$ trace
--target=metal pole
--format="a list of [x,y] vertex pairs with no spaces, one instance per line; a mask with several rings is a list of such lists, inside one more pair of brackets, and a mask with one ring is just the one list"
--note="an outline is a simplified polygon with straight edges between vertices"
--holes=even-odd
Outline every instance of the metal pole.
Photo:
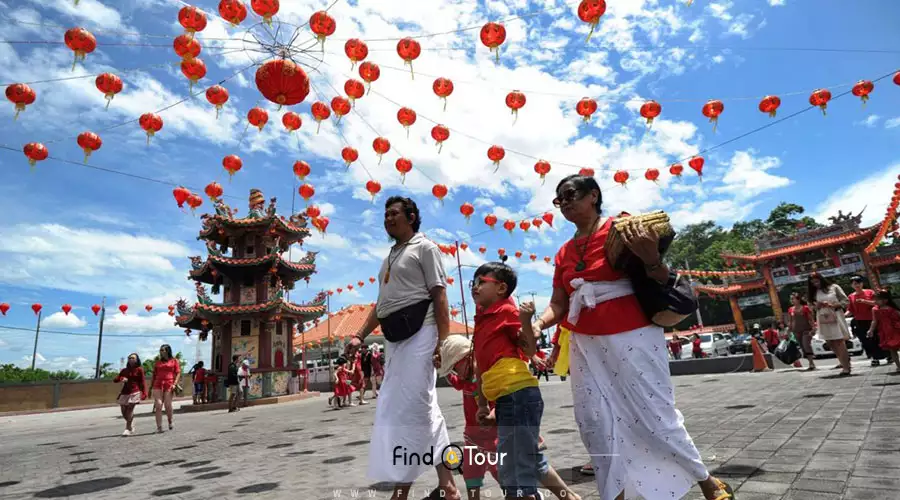
[[465,329],[467,338],[469,335],[469,330],[466,309],[465,294],[463,280],[461,272],[461,268],[460,253],[459,243],[457,240],[455,243],[457,248],[456,255],[458,266],[458,278],[462,302],[461,303],[462,312],[463,316]]
[[101,358],[102,344],[103,328],[105,316],[105,295],[102,300],[99,327],[99,334],[97,350],[97,354],[95,372],[95,379],[99,379],[101,375],[100,372]]
[[[695,311],[699,327],[703,329],[703,322],[699,306],[699,301],[698,303],[698,307]],[[686,258],[685,263],[685,267],[688,274],[689,283],[693,288],[693,281],[692,277],[690,273],[690,268],[688,260]]]
[[329,369],[329,382],[330,392],[333,392],[334,389],[333,384],[333,366],[331,356],[332,358],[332,335],[330,319],[331,319],[330,308],[330,296],[326,295],[326,314],[328,314],[327,321],[327,329],[329,342],[328,353],[328,359],[327,361]]
[[38,311],[34,346],[31,366],[31,370],[34,371],[35,367],[39,334],[40,328],[40,324],[42,315],[42,311]]
[[303,391],[308,393],[308,386],[309,370],[306,361],[307,347],[305,341],[305,325],[301,334],[302,354],[301,361],[303,366],[304,380],[304,386]]

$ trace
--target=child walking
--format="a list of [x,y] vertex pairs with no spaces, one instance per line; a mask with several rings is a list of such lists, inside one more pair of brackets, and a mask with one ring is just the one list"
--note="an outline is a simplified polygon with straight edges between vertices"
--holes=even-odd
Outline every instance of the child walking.
[[335,372],[334,387],[334,395],[329,400],[329,404],[333,400],[335,403],[335,409],[342,409],[344,400],[352,394],[354,390],[349,381],[349,371],[345,368],[346,360],[343,358],[339,358],[336,362],[337,368]]
[[539,450],[539,432],[543,409],[543,402],[537,380],[530,372],[527,362],[536,352],[536,340],[531,325],[535,310],[533,303],[524,303],[518,309],[511,297],[517,283],[516,272],[504,263],[487,263],[476,269],[471,293],[478,310],[475,317],[474,340],[474,354],[479,391],[477,397],[478,406],[476,418],[483,425],[487,423],[492,411],[488,402],[495,402],[495,415],[498,432],[498,451],[503,460],[498,464],[499,482],[507,499],[521,498],[530,500],[543,499],[536,486],[549,472],[547,461]]
[[[483,486],[486,472],[490,473],[499,482],[496,463],[498,434],[496,424],[496,415],[490,402],[491,413],[483,419],[484,425],[480,424],[477,419],[478,404],[477,400],[478,386],[475,370],[475,364],[472,354],[472,342],[461,335],[450,335],[441,347],[441,367],[438,371],[438,376],[445,376],[452,386],[463,393],[463,404],[465,420],[464,440],[465,446],[475,446],[477,450],[463,447],[462,475],[465,481],[469,500],[480,500],[480,491]],[[546,474],[540,478],[541,484],[560,499],[581,500],[580,496],[569,488],[553,468],[548,465]],[[480,465],[473,458],[476,452],[491,457],[495,465],[484,462]]]
[[891,293],[889,289],[884,289],[877,292],[875,296],[875,301],[876,305],[872,310],[873,316],[873,320],[868,332],[868,337],[873,337],[877,329],[878,336],[880,340],[880,347],[890,354],[890,358],[895,364],[897,368],[897,372],[900,373],[900,356],[897,355],[900,350],[900,311],[894,301]]

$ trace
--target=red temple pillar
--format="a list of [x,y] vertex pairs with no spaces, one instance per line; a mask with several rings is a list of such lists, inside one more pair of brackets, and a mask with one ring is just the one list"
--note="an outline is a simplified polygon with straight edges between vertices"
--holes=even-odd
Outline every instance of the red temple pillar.
[[293,366],[294,352],[294,340],[293,336],[294,328],[294,320],[286,320],[283,329],[283,333],[286,337],[285,344],[285,367],[289,368]]
[[871,264],[871,260],[866,251],[860,252],[865,272],[868,277],[869,281],[869,288],[873,289],[877,289],[881,288],[880,285],[879,276],[875,269]]
[[772,276],[771,267],[769,263],[765,263],[762,267],[762,273],[765,280],[772,307],[773,312],[777,322],[783,322],[783,312],[775,285]]
[[745,332],[745,327],[743,318],[742,313],[739,307],[737,297],[736,295],[729,295],[729,302],[732,310],[734,322],[737,329],[739,333],[744,334]]
[[231,362],[232,352],[232,334],[234,322],[230,321],[222,327],[221,342],[220,352],[221,354],[221,366],[219,371],[226,374],[228,366]]
[[268,322],[261,320],[259,322],[259,359],[258,368],[271,368],[272,350],[272,344],[271,339],[272,333],[270,330]]

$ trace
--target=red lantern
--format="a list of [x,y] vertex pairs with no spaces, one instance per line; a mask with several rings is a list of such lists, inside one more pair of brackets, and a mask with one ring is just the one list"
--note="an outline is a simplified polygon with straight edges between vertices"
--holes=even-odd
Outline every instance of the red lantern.
[[694,156],[696,157],[691,158],[688,163],[690,168],[697,172],[698,176],[702,178],[702,173],[703,167],[705,162],[703,157],[699,156]]
[[397,54],[404,60],[404,64],[410,66],[411,76],[414,80],[414,75],[412,61],[418,58],[421,52],[421,47],[418,41],[408,37],[400,40],[397,45]]
[[474,206],[470,203],[466,202],[460,206],[460,212],[466,219],[468,223],[475,210]]
[[450,313],[453,318],[454,318],[459,314],[459,310],[458,310],[455,308],[451,308]]
[[374,284],[376,280],[376,278],[374,277],[369,277],[369,280],[370,284]]
[[223,192],[223,188],[219,183],[215,182],[210,182],[205,188],[205,194],[214,202],[222,196]]
[[229,155],[224,157],[222,161],[223,167],[229,174],[229,178],[231,179],[235,173],[241,170],[242,166],[242,161],[240,157],[236,155]]
[[448,193],[448,189],[446,185],[440,184],[435,184],[432,189],[432,193],[441,203],[442,206],[444,197],[446,197]]
[[629,178],[629,172],[622,170],[618,170],[620,171],[615,172],[614,177],[615,182],[625,186]]
[[102,92],[103,92],[107,102],[106,108],[108,109],[112,99],[123,89],[123,83],[119,77],[111,73],[103,73],[98,75],[95,81],[96,88]]
[[406,174],[412,170],[412,163],[409,159],[401,157],[396,160],[395,165],[396,170],[401,173],[401,182],[405,184],[405,178]]
[[242,1],[238,0],[221,0],[219,4],[218,9],[220,16],[234,26],[236,26],[245,20],[247,15],[247,11]]
[[15,117],[16,119],[20,112],[25,110],[27,105],[32,104],[36,98],[36,94],[32,88],[26,84],[20,83],[7,85],[6,94],[7,99],[15,105],[16,112]]
[[341,96],[337,96],[332,99],[331,103],[331,107],[337,117],[337,122],[339,123],[342,117],[347,114],[351,111],[351,105],[348,99]]
[[514,254],[517,259],[522,257],[523,253],[520,251],[516,251]]
[[542,215],[542,219],[551,227],[553,226],[553,221],[554,217],[552,213],[548,212],[547,212]]
[[485,246],[480,246],[478,250],[481,254],[482,254],[486,253],[486,249],[487,250]]
[[184,204],[188,198],[192,193],[187,189],[182,186],[178,186],[173,191],[173,197],[174,197],[178,207],[183,209]]
[[346,164],[347,168],[355,161],[357,160],[359,155],[357,150],[354,148],[349,146],[345,146],[342,150],[341,155]]
[[282,118],[282,122],[286,130],[290,133],[297,130],[301,127],[302,123],[301,117],[297,113],[289,111],[284,114]]
[[504,229],[505,229],[511,233],[513,232],[516,226],[516,225],[515,221],[511,220],[506,220],[503,225]]
[[98,150],[102,145],[102,140],[97,134],[90,132],[83,132],[77,136],[77,143],[83,150],[85,154],[84,161],[86,163],[88,158],[92,152]]
[[576,105],[576,112],[582,117],[584,122],[588,122],[593,114],[597,111],[598,107],[597,103],[594,99],[587,97],[583,97]]
[[304,180],[311,172],[311,167],[306,161],[299,160],[294,163],[293,168],[293,173],[297,176],[300,181]]
[[495,167],[495,173],[499,168],[499,164],[501,160],[505,157],[505,149],[501,146],[497,145],[493,145],[488,149],[487,154],[488,158],[492,161]]
[[495,58],[499,63],[499,46],[503,44],[506,38],[506,31],[504,25],[494,22],[487,22],[482,28],[480,32],[480,37],[481,41],[490,51],[495,53]]
[[61,308],[61,309],[64,313],[67,316],[72,309],[72,306],[68,304],[64,304]]
[[362,63],[359,68],[359,75],[367,84],[368,89],[367,92],[369,92],[371,88],[371,83],[377,80],[380,76],[380,69],[378,65],[374,63],[366,61]]
[[279,10],[279,0],[251,0],[251,8],[257,15],[261,16],[266,24],[271,25],[271,20],[274,15],[276,15]]
[[202,198],[192,193],[186,200],[187,203],[191,209],[192,213],[200,206],[201,206],[203,202]]
[[67,30],[65,34],[64,39],[66,46],[74,52],[74,60],[72,68],[74,70],[75,66],[79,60],[84,60],[87,54],[93,52],[96,48],[96,39],[89,31],[83,28],[78,27]]
[[761,112],[769,114],[770,117],[775,117],[777,109],[781,103],[780,97],[772,95],[767,95],[760,101],[759,105],[759,109]]
[[409,128],[416,122],[417,116],[415,111],[407,107],[403,107],[398,110],[397,117],[399,123],[406,129],[407,133],[407,137],[409,137]]
[[266,99],[281,106],[289,106],[303,102],[308,95],[310,88],[309,79],[305,71],[298,65],[288,59],[278,59],[265,62],[258,68],[255,77],[255,81],[257,88]]
[[582,0],[578,8],[578,16],[583,22],[591,24],[591,29],[585,42],[589,42],[592,34],[598,24],[600,19],[606,10],[606,4],[605,0]]
[[391,146],[389,140],[383,137],[378,137],[373,140],[373,150],[377,153],[379,160],[379,164],[381,164],[382,157],[390,150]]
[[31,305],[31,309],[32,309],[35,315],[38,315],[40,312],[42,308],[42,305],[39,303],[35,303]]
[[128,307],[126,304],[121,304],[118,308],[123,315],[124,315],[127,313]]
[[499,248],[497,251],[498,255],[501,257],[503,257],[506,253],[505,249],[503,248]]
[[348,284],[347,287],[347,289],[352,291],[354,288],[352,284]]
[[452,94],[454,88],[453,84],[451,80],[447,78],[440,77],[435,80],[433,84],[433,90],[435,94],[443,100],[443,109],[446,110],[447,102],[447,97]]
[[358,80],[350,78],[345,82],[344,87],[345,92],[348,96],[351,106],[355,105],[355,100],[360,98],[365,95],[365,88],[363,83]]
[[822,111],[824,116],[826,113],[827,103],[830,101],[832,96],[829,90],[825,89],[816,89],[810,96],[809,101],[810,105],[819,107]]
[[98,305],[95,304],[91,306],[91,308],[92,312],[97,316],[101,309],[102,308]]
[[545,256],[543,260],[544,260],[544,262],[549,264],[551,262],[551,258],[549,256]]
[[435,125],[431,131],[431,135],[433,139],[435,139],[439,154],[441,151],[443,142],[449,138],[450,132],[448,128],[443,125]]
[[507,94],[505,101],[506,105],[511,109],[511,113],[514,117],[514,123],[516,122],[518,114],[518,110],[524,106],[526,102],[526,98],[524,94],[519,91],[515,90]]
[[526,232],[530,229],[531,225],[530,221],[524,220],[519,223],[520,230],[521,229],[525,232]]
[[719,100],[709,100],[702,108],[703,115],[707,117],[714,125],[713,131],[715,132],[717,125],[718,119],[724,109],[724,104]]
[[485,224],[489,226],[493,230],[498,221],[498,218],[493,214],[488,214],[484,219]]
[[216,118],[218,118],[220,111],[229,98],[229,93],[226,88],[220,85],[213,85],[206,90],[206,97],[209,103],[215,106],[216,110]]
[[258,107],[254,107],[249,111],[247,116],[248,122],[252,125],[256,126],[261,132],[268,121],[269,117],[267,111],[262,108]]
[[658,179],[660,174],[659,170],[658,170],[654,168],[650,168],[648,169],[647,169],[644,175],[646,179],[652,182],[657,182]]
[[199,32],[204,30],[207,24],[207,19],[205,14],[199,8],[192,6],[185,6],[178,12],[178,21],[184,28],[186,33],[192,35],[196,32]]
[[34,167],[38,161],[43,161],[49,156],[49,152],[45,145],[41,143],[32,142],[25,145],[23,151],[28,160],[30,166]]
[[542,225],[543,224],[543,220],[539,218],[535,217],[532,221],[532,225],[539,229]]
[[351,70],[355,68],[357,62],[362,61],[368,56],[368,48],[365,42],[355,38],[346,41],[344,49],[346,54],[351,61]]
[[866,80],[861,80],[855,84],[852,89],[852,94],[855,96],[860,97],[864,105],[868,101],[870,93],[874,90],[874,85],[872,81]]
[[176,54],[184,60],[190,60],[196,57],[198,57],[202,49],[201,45],[198,40],[193,37],[193,35],[183,34],[176,37],[173,41],[173,48]]
[[545,180],[545,176],[550,172],[551,166],[548,162],[543,160],[539,160],[534,166],[534,171],[540,175],[540,179],[542,180],[542,185]]
[[674,176],[679,177],[682,175],[683,171],[683,166],[679,163],[675,163],[671,165],[670,164],[669,170],[670,174]]
[[324,49],[324,42],[326,38],[334,33],[336,29],[336,21],[325,11],[318,11],[311,16],[309,22],[310,29],[316,34],[318,40],[321,44],[323,51]]
[[898,73],[895,73],[892,80],[896,85],[900,85],[900,71],[896,72]]
[[535,254],[530,254],[529,257],[532,262],[536,261],[537,257],[537,255]]
[[307,216],[313,219],[314,219],[318,218],[321,214],[320,210],[317,206],[313,205],[309,205],[306,210],[306,212]]
[[145,310],[149,313],[151,312],[153,308],[152,305],[147,304],[146,306],[145,304]]
[[595,173],[594,169],[590,168],[581,168],[579,171],[579,175],[581,175],[587,177],[594,177]]
[[0,303],[0,314],[2,314],[2,316],[6,316],[6,314],[9,310],[11,306],[7,303]]
[[317,122],[317,134],[319,133],[321,122],[329,118],[330,116],[330,110],[328,106],[324,103],[320,101],[317,101],[312,104],[311,108],[311,112],[314,118]]
[[205,76],[207,72],[207,69],[204,62],[198,58],[194,58],[189,60],[183,60],[181,63],[181,70],[183,74],[190,82],[190,90],[192,90],[194,84]]
[[300,186],[298,191],[302,198],[308,203],[308,200],[315,194],[315,190],[313,186],[307,183]]
[[382,188],[380,183],[374,180],[369,180],[366,184],[366,190],[370,193],[373,203],[376,196],[381,190]]
[[647,120],[648,126],[652,124],[653,120],[658,117],[661,112],[661,106],[657,101],[651,100],[645,103],[641,106],[640,111],[641,116]]
[[357,284],[359,288],[360,286],[360,288],[364,286],[364,282],[362,281],[358,281]]

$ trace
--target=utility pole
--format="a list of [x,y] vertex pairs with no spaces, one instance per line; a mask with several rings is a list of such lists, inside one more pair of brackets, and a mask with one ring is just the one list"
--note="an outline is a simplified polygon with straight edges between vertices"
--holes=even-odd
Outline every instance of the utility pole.
[[97,350],[97,354],[95,370],[95,379],[99,379],[101,376],[100,370],[101,360],[102,344],[103,328],[105,316],[105,296],[104,296],[101,303],[101,309],[99,325],[99,334]]
[[[699,300],[698,303],[698,307],[695,312],[696,314],[698,325],[703,329],[703,322],[699,306]],[[690,273],[690,268],[688,260],[686,258],[685,263],[685,268],[688,273],[689,283],[693,289],[693,281],[692,277]]]
[[37,322],[35,335],[35,339],[33,353],[31,366],[31,370],[34,371],[35,367],[39,334],[40,330],[40,325],[42,314],[42,310],[39,310],[37,316]]
[[327,324],[328,338],[329,342],[328,353],[328,359],[327,361],[329,369],[329,383],[330,391],[334,391],[333,382],[333,371],[334,369],[332,361],[332,351],[333,343],[332,338],[330,305],[330,296],[326,294],[326,304]]
[[467,316],[466,311],[466,306],[464,286],[461,270],[462,267],[460,257],[460,252],[461,252],[458,241],[455,242],[456,248],[456,255],[458,266],[458,278],[462,302],[461,303],[462,315],[464,320],[464,324],[467,338],[469,337],[469,329]]

